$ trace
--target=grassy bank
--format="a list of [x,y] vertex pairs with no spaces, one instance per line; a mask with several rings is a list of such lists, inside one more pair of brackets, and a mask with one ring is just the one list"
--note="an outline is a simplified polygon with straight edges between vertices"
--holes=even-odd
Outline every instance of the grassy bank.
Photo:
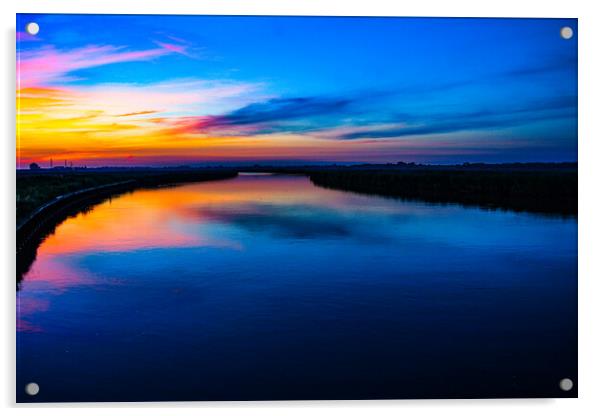
[[53,171],[17,171],[17,291],[22,278],[35,259],[37,248],[46,236],[54,231],[55,227],[67,217],[83,212],[111,197],[137,188],[150,187],[188,182],[197,182],[233,178],[238,174],[235,170],[225,169],[182,169],[176,170],[158,169],[139,170]]
[[577,168],[560,167],[524,168],[471,168],[405,169],[375,169],[347,168],[322,170],[307,173],[312,182],[319,186],[335,189],[438,203],[457,203],[476,206],[572,216],[577,215]]
[[68,194],[79,190],[132,180],[131,188],[162,185],[185,182],[193,182],[228,178],[236,176],[236,171],[224,169],[190,169],[182,170],[148,169],[149,170],[82,171],[72,170],[60,171],[17,171],[16,197],[17,225],[27,218],[38,208],[59,196]]

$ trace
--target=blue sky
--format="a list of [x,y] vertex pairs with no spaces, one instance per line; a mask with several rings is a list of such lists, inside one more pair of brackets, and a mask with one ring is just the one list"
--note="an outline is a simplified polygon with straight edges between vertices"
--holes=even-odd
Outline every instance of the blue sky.
[[[41,29],[37,36],[18,35],[21,89],[30,88],[36,95],[49,89],[62,98],[61,105],[36,107],[38,100],[22,104],[22,111],[44,113],[44,125],[23,125],[23,159],[32,160],[54,155],[92,164],[122,163],[159,164],[215,160],[290,160],[368,162],[414,161],[430,163],[542,161],[575,161],[577,157],[577,21],[573,19],[489,19],[187,16],[31,15],[18,15],[17,32],[22,32],[26,22],[37,21]],[[36,139],[28,127],[56,129],[56,136],[73,132],[75,127],[54,122],[67,114],[83,119],[97,113],[99,119],[76,125],[91,140],[78,150],[76,137],[58,145]],[[576,35],[568,41],[559,36],[561,27],[572,27]],[[108,139],[98,125],[119,125]],[[122,95],[134,97],[127,107],[115,104]],[[144,147],[139,138],[146,136],[154,152]],[[128,115],[127,128],[120,128],[124,115]]]

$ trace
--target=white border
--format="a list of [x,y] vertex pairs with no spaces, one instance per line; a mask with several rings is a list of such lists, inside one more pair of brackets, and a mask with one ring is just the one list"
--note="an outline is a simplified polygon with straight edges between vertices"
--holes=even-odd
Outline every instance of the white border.
[[594,1],[571,0],[538,2],[522,0],[477,1],[473,0],[367,1],[341,0],[218,0],[209,1],[169,0],[21,0],[16,5],[4,0],[0,2],[2,26],[2,65],[2,91],[0,109],[4,131],[2,146],[2,187],[4,195],[0,207],[3,224],[1,258],[0,264],[4,265],[2,299],[3,308],[1,353],[0,403],[12,413],[17,410],[14,404],[15,301],[14,290],[14,205],[15,131],[14,36],[16,12],[48,13],[203,14],[397,16],[516,17],[579,17],[579,208],[579,343],[579,399],[549,400],[483,400],[324,402],[288,402],[133,404],[117,404],[18,406],[23,414],[29,414],[46,407],[43,412],[49,415],[81,414],[81,407],[88,407],[86,413],[94,415],[102,414],[110,408],[119,407],[121,413],[148,415],[165,415],[165,406],[180,414],[217,413],[241,411],[254,415],[277,414],[305,414],[309,412],[325,415],[333,413],[362,415],[368,412],[399,415],[401,411],[431,415],[445,413],[451,415],[505,415],[516,412],[521,413],[553,415],[586,414],[602,414],[602,367],[600,358],[602,325],[599,319],[602,315],[602,250],[597,245],[602,228],[601,192],[602,136],[600,106],[602,63],[601,57],[602,19]]
[[470,0],[443,1],[423,0],[419,2],[409,2],[378,0],[365,1],[307,0],[221,0],[192,2],[183,0],[172,1],[146,0],[142,3],[138,0],[88,0],[84,2],[71,0],[21,0],[18,8],[18,12],[42,13],[46,12],[63,13],[183,14],[301,15],[377,16],[431,16],[482,17],[486,16],[505,17],[577,17],[580,1],[560,1],[554,0],[546,1],[544,5],[531,4],[527,1],[511,0],[496,3]]

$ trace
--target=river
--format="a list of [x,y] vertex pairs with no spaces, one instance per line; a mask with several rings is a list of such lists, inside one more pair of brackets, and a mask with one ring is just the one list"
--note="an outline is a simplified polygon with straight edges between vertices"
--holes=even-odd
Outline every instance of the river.
[[[398,200],[319,188],[303,176],[243,174],[234,179],[139,190],[113,198],[64,221],[43,242],[17,293],[17,397],[19,401],[237,400],[258,399],[314,399],[551,396],[574,395],[557,389],[560,378],[577,378],[577,219]],[[40,384],[39,396],[26,397],[22,387],[30,381]]]

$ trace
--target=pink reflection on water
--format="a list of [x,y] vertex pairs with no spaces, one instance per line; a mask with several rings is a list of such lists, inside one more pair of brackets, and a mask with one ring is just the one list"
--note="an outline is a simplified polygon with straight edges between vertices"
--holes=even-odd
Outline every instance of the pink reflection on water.
[[48,253],[40,253],[26,275],[22,285],[22,290],[17,293],[17,322],[16,327],[18,332],[43,332],[42,327],[31,322],[36,315],[48,311],[51,307],[51,300],[55,299],[70,288],[85,285],[92,285],[97,282],[92,274],[72,264],[67,260],[58,258]]
[[[93,207],[90,211],[67,219],[56,228],[53,234],[49,235],[38,248],[36,258],[29,270],[24,276],[17,297],[18,312],[17,332],[38,332],[43,330],[38,324],[33,324],[35,315],[49,310],[54,302],[60,302],[61,294],[73,288],[107,282],[107,277],[99,277],[76,261],[87,253],[123,252],[154,248],[195,247],[218,247],[241,250],[241,245],[234,241],[212,237],[199,228],[199,220],[186,217],[185,206],[204,200],[203,194],[193,187],[175,187],[150,190],[140,190],[117,197]],[[110,284],[121,284],[118,280]]]
[[35,314],[47,311],[50,303],[49,300],[30,297],[22,297],[17,299],[17,313],[16,330],[19,332],[42,332],[42,328],[28,320],[28,318]]
[[[95,276],[94,271],[86,269],[77,259],[89,253],[124,252],[154,248],[213,247],[235,250],[244,249],[241,241],[237,241],[236,233],[225,236],[221,229],[215,233],[216,208],[228,209],[244,213],[253,213],[263,204],[284,209],[289,214],[289,207],[318,207],[344,214],[366,213],[375,210],[381,213],[418,210],[410,205],[399,205],[391,201],[316,187],[305,177],[289,175],[240,175],[238,179],[190,184],[159,189],[141,190],[119,196],[93,207],[90,211],[65,220],[38,248],[36,259],[23,279],[22,288],[18,295],[19,309],[18,331],[32,331],[41,329],[31,324],[30,318],[51,308],[53,302],[60,302],[62,293],[76,287],[107,283],[107,277]],[[39,301],[40,297],[52,300],[45,303]],[[367,198],[371,198],[371,204],[364,203]],[[114,281],[110,284],[121,284],[125,282]]]

